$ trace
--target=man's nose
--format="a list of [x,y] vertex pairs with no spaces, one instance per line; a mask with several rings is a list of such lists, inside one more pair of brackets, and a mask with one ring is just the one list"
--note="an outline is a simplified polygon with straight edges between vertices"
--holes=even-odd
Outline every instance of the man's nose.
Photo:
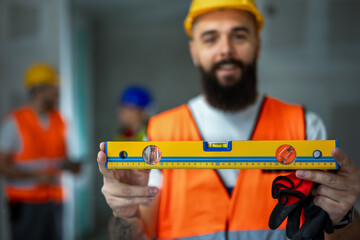
[[221,41],[220,46],[220,54],[222,58],[228,58],[233,57],[234,53],[234,49],[231,41],[228,37],[224,37]]

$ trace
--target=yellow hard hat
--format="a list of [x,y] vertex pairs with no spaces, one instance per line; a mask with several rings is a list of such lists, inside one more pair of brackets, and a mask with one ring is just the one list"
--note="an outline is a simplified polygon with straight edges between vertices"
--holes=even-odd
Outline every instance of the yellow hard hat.
[[31,66],[30,66],[25,75],[25,79],[24,83],[26,88],[28,89],[38,85],[47,84],[57,84],[58,82],[58,76],[54,69],[49,64],[43,63],[37,63]]
[[198,16],[217,9],[226,8],[237,9],[247,11],[254,15],[257,25],[257,31],[260,31],[263,25],[263,16],[258,10],[254,1],[255,0],[193,0],[188,14],[184,22],[185,30],[189,37],[192,37],[192,26],[194,21]]

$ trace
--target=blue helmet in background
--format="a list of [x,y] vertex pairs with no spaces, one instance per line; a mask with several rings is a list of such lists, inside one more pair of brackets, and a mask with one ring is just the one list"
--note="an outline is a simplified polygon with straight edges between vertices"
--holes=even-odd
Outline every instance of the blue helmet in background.
[[119,97],[118,99],[118,103],[122,105],[129,106],[137,107],[143,109],[147,108],[148,107],[152,104],[152,98],[149,91],[143,87],[137,86],[128,86]]

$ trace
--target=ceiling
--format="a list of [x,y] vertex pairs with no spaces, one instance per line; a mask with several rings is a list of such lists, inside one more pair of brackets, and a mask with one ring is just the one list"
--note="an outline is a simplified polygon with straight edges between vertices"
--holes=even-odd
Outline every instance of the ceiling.
[[133,16],[138,19],[141,15],[141,20],[148,19],[159,18],[163,18],[165,19],[169,16],[180,15],[184,17],[189,7],[191,0],[72,0],[72,6],[74,10],[83,14],[91,15],[93,17],[99,17],[104,18],[117,15],[117,16],[126,15],[126,17]]

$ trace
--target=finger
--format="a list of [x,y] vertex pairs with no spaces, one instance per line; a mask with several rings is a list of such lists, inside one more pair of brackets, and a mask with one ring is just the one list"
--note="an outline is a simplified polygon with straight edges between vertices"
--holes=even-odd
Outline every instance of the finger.
[[113,183],[107,184],[105,183],[102,189],[102,193],[106,196],[112,196],[121,198],[128,197],[152,197],[157,195],[159,191],[160,190],[156,187],[140,186],[133,186],[117,182],[116,184],[111,184]]
[[106,198],[106,200],[109,206],[113,209],[123,208],[127,207],[136,206],[142,204],[147,204],[155,200],[155,199],[154,195],[153,197],[142,197],[124,198],[110,197]]
[[332,151],[332,155],[339,165],[341,171],[343,172],[350,173],[354,171],[357,167],[343,150],[339,148],[334,148]]
[[127,170],[121,169],[117,169],[113,171],[114,177],[121,182],[127,184],[131,185],[146,186],[148,185],[150,169],[125,169]]
[[99,146],[100,150],[104,152],[105,152],[105,143],[103,142],[101,142]]
[[353,206],[356,202],[356,197],[352,194],[346,191],[340,191],[324,185],[321,185],[311,191],[314,196],[322,196],[330,199],[336,202],[345,204],[345,205],[349,206]]
[[334,188],[338,190],[346,190],[348,189],[347,182],[344,177],[330,172],[319,171],[309,170],[297,170],[296,172],[296,176],[301,179],[308,180],[314,182]]
[[335,201],[331,199],[319,195],[314,198],[314,203],[317,207],[318,206],[328,213],[329,216],[333,224],[340,222],[347,213],[351,207],[349,207],[341,203]]
[[98,166],[100,171],[105,178],[113,179],[114,177],[112,173],[111,169],[107,169],[105,166],[107,159],[107,158],[104,152],[103,151],[99,151],[97,157]]

